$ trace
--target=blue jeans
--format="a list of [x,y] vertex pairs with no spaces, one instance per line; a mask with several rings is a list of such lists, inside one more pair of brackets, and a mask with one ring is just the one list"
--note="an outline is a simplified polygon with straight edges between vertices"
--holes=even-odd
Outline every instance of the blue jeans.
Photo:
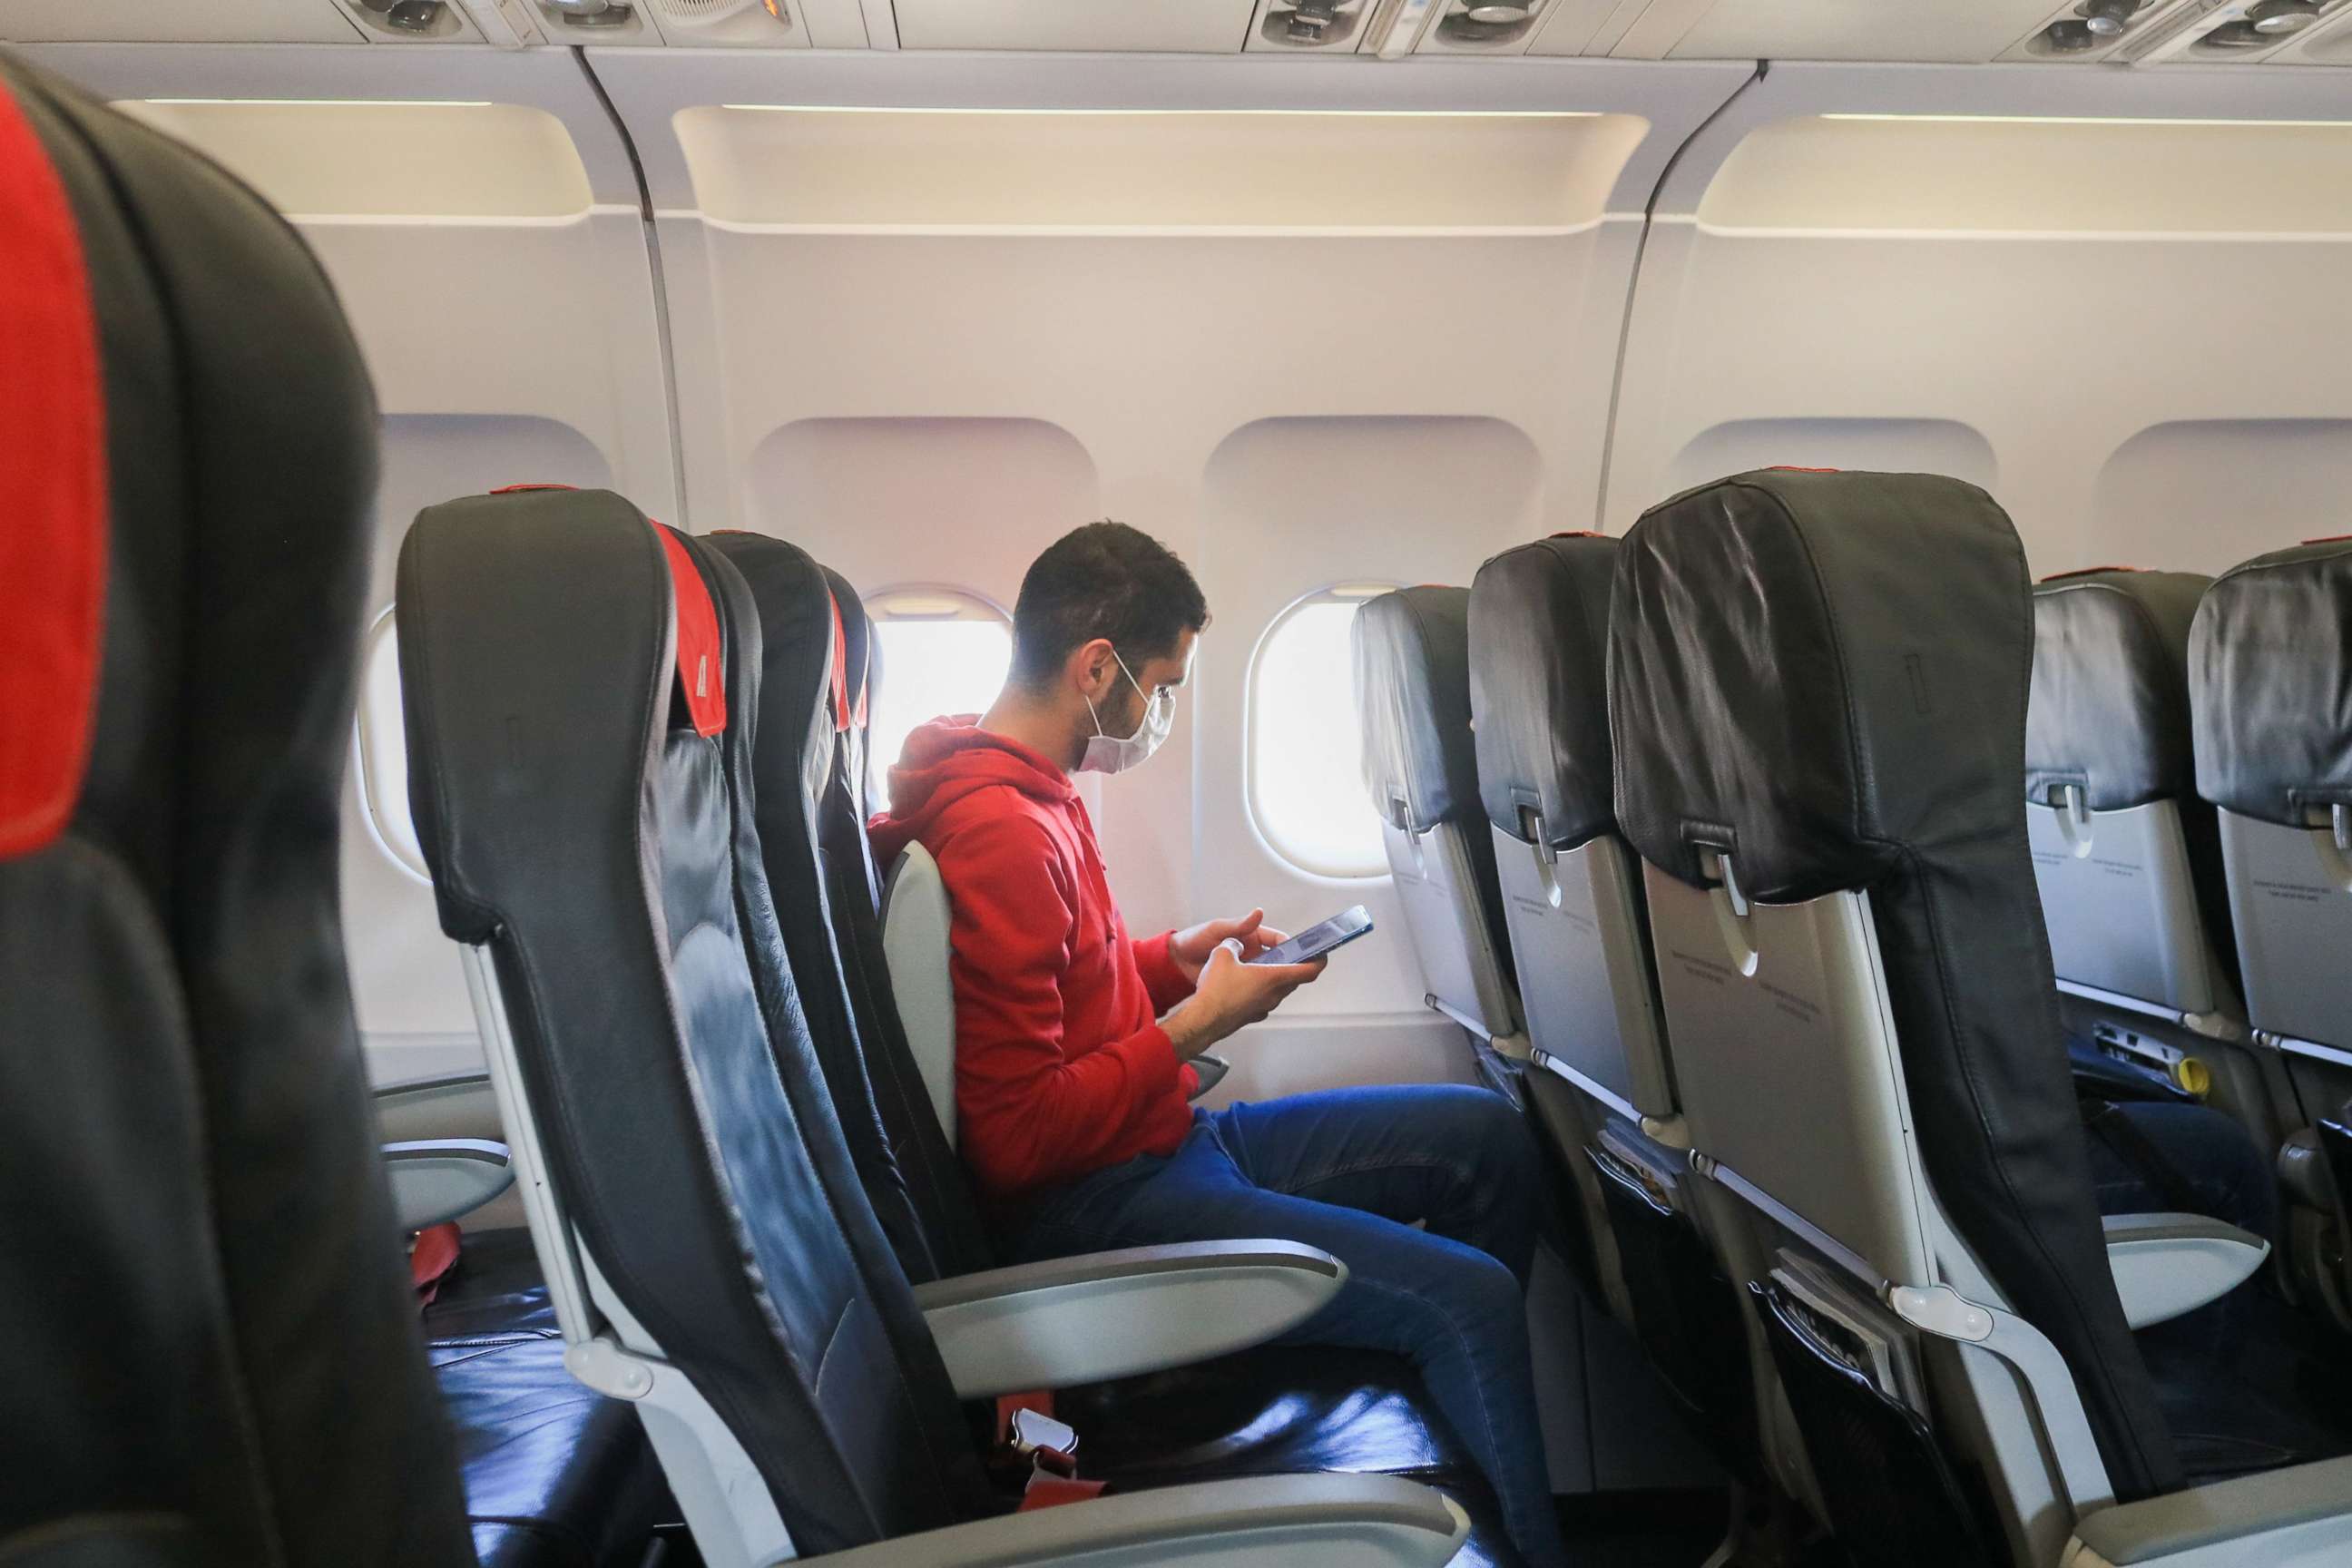
[[2268,1239],[2275,1239],[2277,1196],[2271,1165],[2239,1123],[2224,1113],[2200,1103],[2126,1102],[2094,1115],[2086,1125],[2098,1210],[2107,1215],[2185,1210],[2224,1221]]
[[1543,1182],[1531,1136],[1518,1110],[1492,1090],[1459,1086],[1342,1089],[1195,1113],[1192,1132],[1173,1155],[1139,1157],[1042,1195],[1012,1238],[1023,1259],[1181,1241],[1274,1237],[1314,1246],[1341,1258],[1349,1280],[1326,1307],[1284,1340],[1393,1352],[1412,1358],[1434,1402],[1496,1489],[1511,1538],[1535,1568],[1559,1568],[1567,1561],[1549,1489],[1535,1400],[1524,1302]]

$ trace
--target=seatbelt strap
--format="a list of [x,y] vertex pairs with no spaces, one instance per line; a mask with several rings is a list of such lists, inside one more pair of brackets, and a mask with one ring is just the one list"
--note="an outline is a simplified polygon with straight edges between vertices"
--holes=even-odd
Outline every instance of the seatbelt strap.
[[418,1232],[410,1250],[411,1276],[420,1310],[433,1303],[443,1283],[455,1269],[459,1258],[459,1226],[454,1222],[447,1222]]
[[2161,1198],[2174,1212],[2202,1214],[2208,1200],[2196,1192],[2136,1123],[2115,1102],[2096,1101],[2084,1104],[2086,1125],[2158,1192]]

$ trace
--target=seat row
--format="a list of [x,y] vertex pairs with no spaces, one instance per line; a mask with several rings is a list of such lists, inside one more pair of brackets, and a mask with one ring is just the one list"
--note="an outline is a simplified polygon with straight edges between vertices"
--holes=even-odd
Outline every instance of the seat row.
[[[0,1434],[0,1555],[14,1560],[373,1564],[751,1563],[835,1553],[852,1563],[1511,1563],[1482,1482],[1400,1363],[1283,1354],[1192,1369],[1302,1321],[1344,1279],[1337,1259],[1277,1241],[1157,1249],[997,1269],[927,1104],[895,1053],[852,761],[865,621],[843,585],[780,541],[682,539],[610,494],[534,488],[434,509],[410,534],[398,584],[415,805],[444,926],[467,942],[529,1237],[470,1235],[423,1319],[397,1238],[448,1206],[455,1165],[508,1157],[395,1139],[389,1183],[352,1016],[335,906],[337,786],[347,758],[376,424],[358,350],[313,259],[259,200],[179,146],[12,61],[0,60],[0,251],[16,281],[0,305],[0,458],[16,495],[0,556],[0,1238],[13,1384]],[[1077,1386],[1065,1400],[1113,1495],[1045,1510],[987,1478],[992,1397]]]
[[[2277,1406],[2215,1364],[2154,1376],[2134,1331],[2171,1319],[2194,1336],[2265,1258],[2264,1238],[2197,1213],[2101,1214],[2070,1067],[2025,796],[2046,737],[2104,715],[2062,715],[2053,662],[2096,656],[2052,624],[2069,587],[2030,585],[2013,528],[1982,491],[1937,477],[1767,470],[1703,486],[1650,510],[1623,539],[1557,535],[1488,561],[1472,588],[1411,588],[1366,604],[1356,626],[1366,777],[1435,1006],[1549,1069],[1528,1082],[1587,1221],[1592,1274],[1740,1479],[1798,1500],[1861,1562],[2286,1562],[2249,1502],[2240,1539],[2211,1526],[2214,1500],[2294,1495],[2312,1517],[2352,1506],[2352,1470],[2338,1460],[2182,1491],[2186,1482],[2345,1451],[2341,1432]],[[2249,563],[2213,589],[2200,622],[2199,771],[2278,829],[2305,887],[2325,883],[2352,734],[2341,700],[2351,546],[2320,544]],[[2296,1528],[2349,1550],[2344,1520]],[[2303,667],[2283,681],[2266,673],[2289,647]]]

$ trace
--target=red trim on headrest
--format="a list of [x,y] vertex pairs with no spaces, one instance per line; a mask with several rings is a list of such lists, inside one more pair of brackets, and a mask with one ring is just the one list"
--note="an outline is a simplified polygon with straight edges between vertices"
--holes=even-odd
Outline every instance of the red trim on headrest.
[[2139,573],[2148,569],[2127,565],[2102,565],[2076,569],[2050,574],[2039,580],[2043,584],[2110,572]]
[[0,527],[0,858],[31,853],[52,842],[71,818],[89,754],[100,681],[109,534],[103,393],[94,320],[79,232],[57,174],[15,101],[0,89],[0,472],[9,482],[8,517]]
[[1764,471],[1790,472],[1817,474],[1835,474],[1843,471],[1834,468],[1807,467],[1789,465],[1772,465]]
[[2312,545],[2325,543],[2352,542],[2352,533],[2327,536],[2321,536],[2306,539],[2301,542],[2305,545]]
[[832,618],[832,669],[830,702],[837,731],[846,731],[852,723],[848,690],[847,653],[845,629],[838,600],[828,588],[828,599]]
[[487,493],[493,495],[502,495],[525,492],[555,490],[562,491],[574,490],[578,488],[568,484],[547,482],[525,482],[499,487]]
[[1608,537],[1602,531],[1591,530],[1557,531],[1546,537],[1554,539],[1579,538],[1596,538]]
[[715,606],[707,587],[680,535],[656,521],[651,524],[661,542],[670,574],[676,610],[677,676],[697,733],[706,737],[719,734],[727,725],[722,642]]

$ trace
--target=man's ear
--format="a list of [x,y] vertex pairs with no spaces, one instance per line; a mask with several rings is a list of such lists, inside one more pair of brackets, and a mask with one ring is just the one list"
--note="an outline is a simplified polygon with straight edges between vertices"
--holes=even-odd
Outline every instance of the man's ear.
[[1107,686],[1109,672],[1114,667],[1114,645],[1107,638],[1097,637],[1081,645],[1073,652],[1068,668],[1082,692],[1090,697],[1098,696]]

